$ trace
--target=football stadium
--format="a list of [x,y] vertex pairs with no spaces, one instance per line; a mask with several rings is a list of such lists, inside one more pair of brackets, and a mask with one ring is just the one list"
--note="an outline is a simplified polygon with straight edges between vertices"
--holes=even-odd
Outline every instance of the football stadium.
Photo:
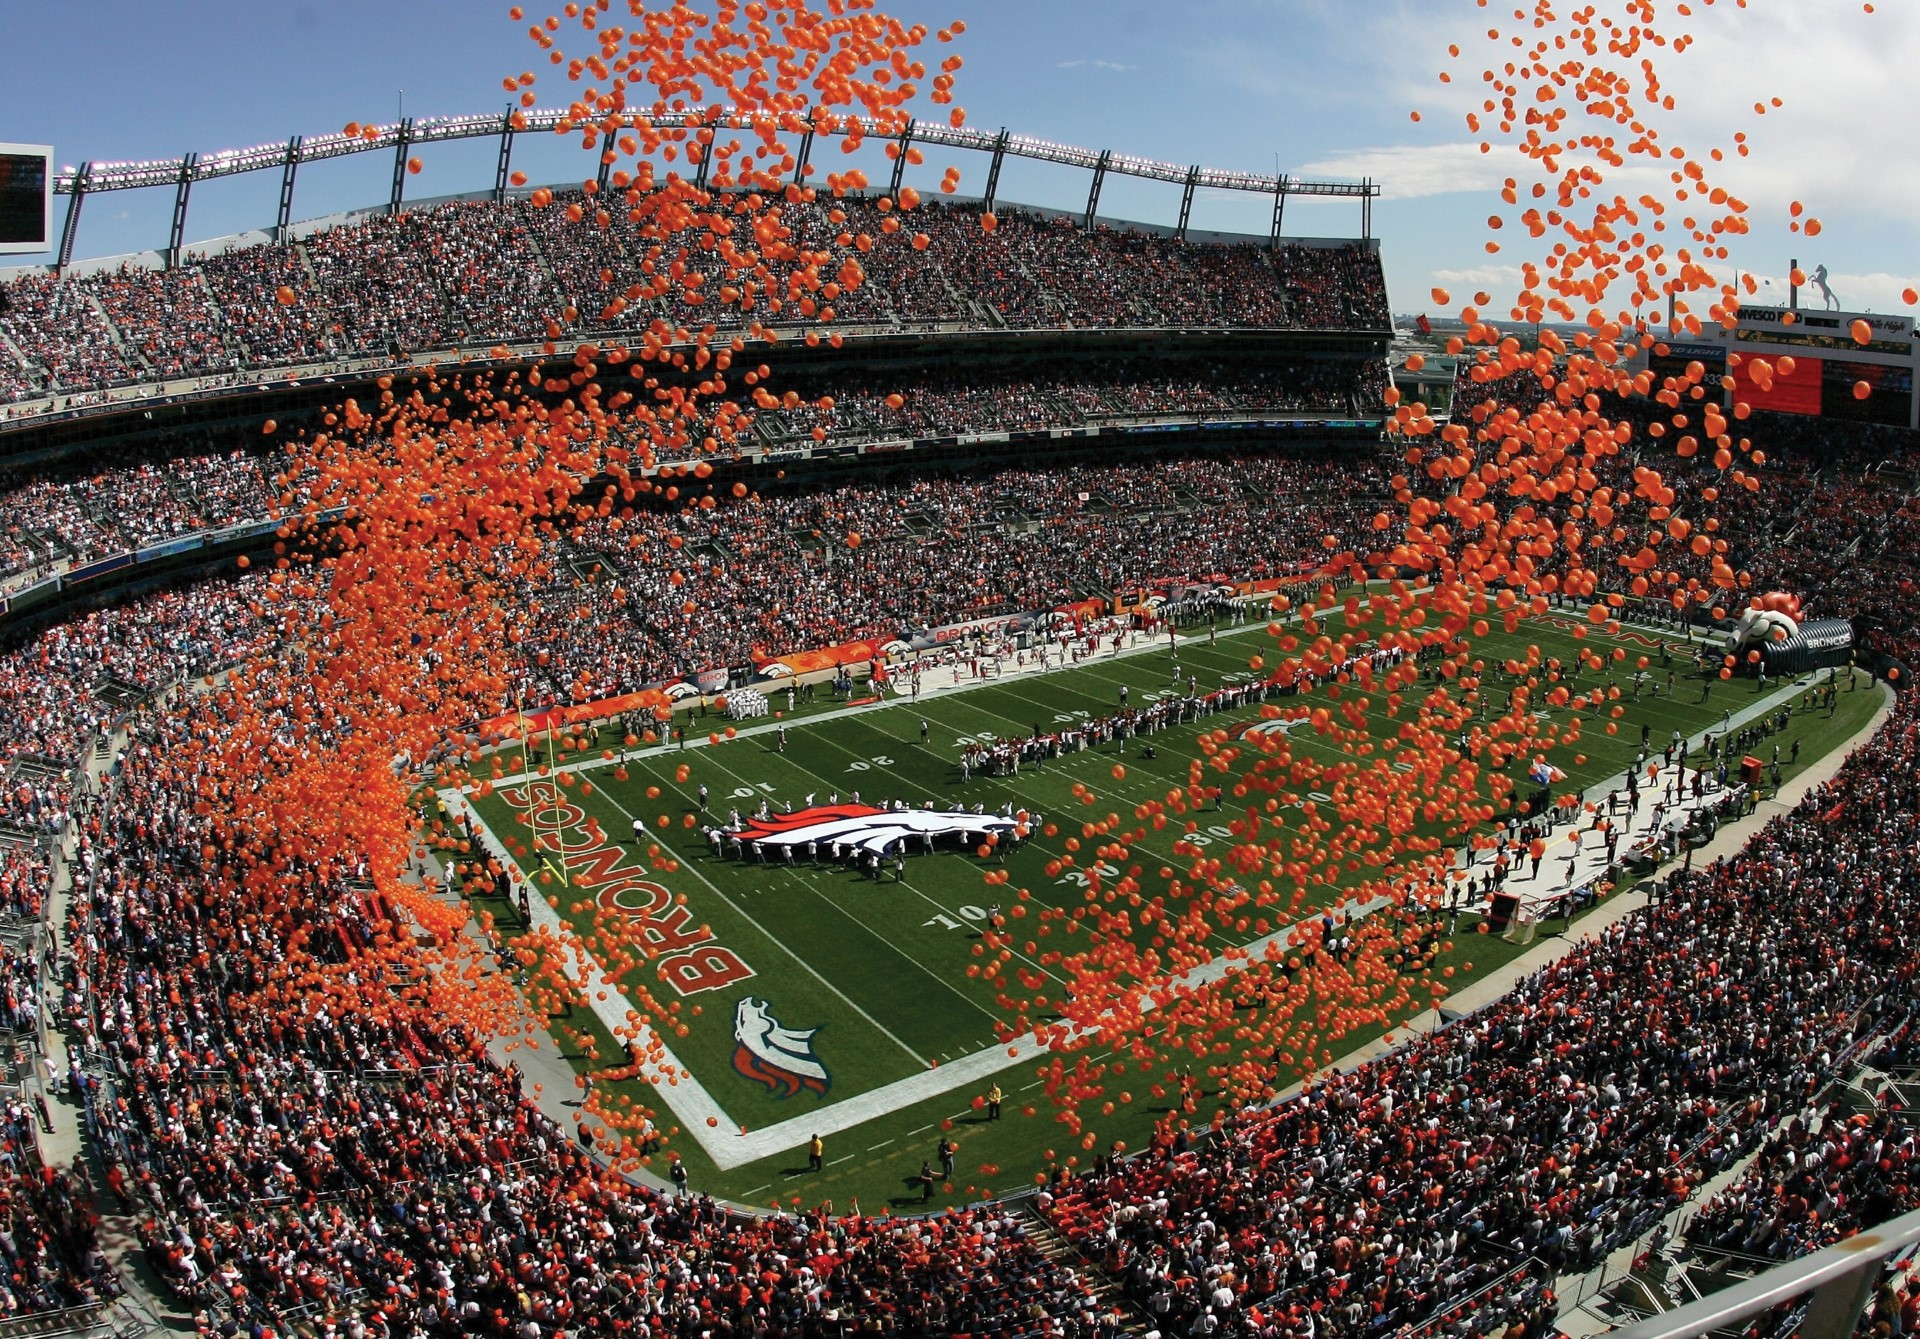
[[[0,345],[0,963],[6,976],[0,1335],[1057,1337],[1908,1336],[1920,1321],[1920,717],[1913,706],[1920,470],[1913,287],[1884,312],[1834,296],[1864,277],[1758,254],[1760,117],[1793,117],[1778,97],[1700,131],[1675,102],[1721,95],[1685,51],[1737,65],[1754,20],[1647,3],[1485,17],[1462,6],[1422,65],[1489,95],[1457,106],[1496,171],[1431,189],[1354,171],[1199,165],[968,123],[968,79],[1012,55],[1007,16],[887,14],[872,0],[597,4],[487,20],[505,111],[279,126],[173,158],[81,160],[1,121]],[[1455,293],[1388,291],[1445,222],[1388,210],[1453,194],[1473,217]],[[1868,69],[1913,30],[1867,5],[1838,36]],[[1811,256],[1826,242],[1811,194],[1767,226]],[[159,222],[137,252],[108,248],[136,200]],[[1135,68],[1075,57],[1049,79]]]

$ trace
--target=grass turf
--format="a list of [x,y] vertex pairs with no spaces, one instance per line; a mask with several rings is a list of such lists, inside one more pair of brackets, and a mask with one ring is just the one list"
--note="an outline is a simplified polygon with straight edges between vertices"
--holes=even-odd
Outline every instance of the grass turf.
[[[1133,705],[1172,688],[1171,656],[1164,644],[1142,653],[1098,658],[1074,667],[835,714],[828,703],[789,718],[784,751],[771,729],[700,749],[653,749],[628,763],[620,782],[611,763],[585,767],[568,798],[623,847],[622,860],[647,862],[629,836],[634,815],[674,869],[649,875],[687,902],[691,919],[753,969],[752,978],[680,999],[638,963],[622,980],[680,1005],[672,1051],[734,1121],[754,1129],[796,1118],[997,1046],[995,988],[978,975],[984,908],[1003,901],[1023,967],[1048,990],[1061,985],[1033,928],[1040,906],[1071,907],[1086,896],[1074,869],[1048,874],[1081,821],[1158,799],[1185,782],[1198,735],[1260,714],[1254,706],[1154,736],[1158,759],[1141,758],[1141,740],[1070,756],[1012,778],[960,778],[955,762],[960,739],[1023,735],[1114,711],[1125,683]],[[919,1204],[907,1181],[945,1135],[961,1143],[957,1172],[938,1197],[961,1200],[1027,1183],[1048,1161],[1090,1156],[1057,1120],[1030,1060],[995,1075],[1008,1094],[1005,1119],[991,1123],[972,1105],[990,1081],[895,1105],[828,1139],[825,1171],[807,1172],[801,1132],[787,1151],[722,1171],[685,1135],[672,1141],[701,1189],[752,1203],[859,1199],[866,1209]],[[1041,810],[1060,826],[991,863],[944,845],[936,854],[907,856],[905,882],[875,881],[837,866],[766,866],[713,857],[693,820],[699,784],[709,785],[715,822],[736,806],[746,816],[765,795],[777,809],[810,793],[948,805]],[[1649,653],[1660,694],[1629,701],[1615,737],[1589,726],[1581,766],[1557,756],[1574,786],[1595,783],[1631,763],[1644,722],[1656,747],[1676,729],[1689,736],[1756,700],[1751,682],[1714,683],[1706,695],[1676,655],[1676,692],[1667,692],[1658,653],[1629,640],[1630,657]],[[832,1074],[829,1090],[784,1095],[734,1071],[733,1008],[743,994],[766,999],[786,1027],[818,1030],[813,1046]],[[1133,1095],[1110,1116],[1089,1120],[1101,1144],[1123,1138],[1136,1146],[1174,1102],[1151,1094],[1189,1054],[1152,1070],[1110,1075],[1109,1089]],[[1276,650],[1258,628],[1180,642],[1178,664],[1206,689],[1249,672],[1250,656]],[[1879,700],[1875,693],[1841,693],[1836,712],[1797,713],[1781,742],[1783,760],[1798,737],[1803,768],[1861,726]],[[625,1062],[607,1029],[583,1008],[555,1021],[555,1033],[576,1070],[605,1069]],[[1529,643],[1566,661],[1577,645],[1568,626],[1539,621],[1477,640],[1476,652],[1492,659],[1521,654]],[[1524,950],[1501,939],[1471,933],[1472,919],[1436,964],[1489,971]],[[497,795],[473,801],[489,828],[521,847],[514,858],[538,878],[523,817]],[[1135,865],[1186,865],[1173,851],[1178,823],[1132,844]],[[593,897],[548,883],[562,917],[584,933],[593,927]],[[1231,811],[1202,815],[1189,843],[1232,845]],[[1354,761],[1339,743],[1295,730],[1292,747],[1325,762]],[[1331,1040],[1342,1054],[1384,1030],[1379,1023]],[[1389,737],[1377,703],[1371,724],[1376,740]],[[653,1105],[643,1084],[626,1083],[627,1095]],[[1005,887],[984,884],[987,869],[1005,869]],[[1079,804],[1075,784],[1093,790],[1097,804]],[[1586,646],[1606,650],[1612,640],[1590,632]],[[494,901],[494,915],[510,925],[515,913]],[[1010,892],[1025,887],[1033,896],[1023,907]]]

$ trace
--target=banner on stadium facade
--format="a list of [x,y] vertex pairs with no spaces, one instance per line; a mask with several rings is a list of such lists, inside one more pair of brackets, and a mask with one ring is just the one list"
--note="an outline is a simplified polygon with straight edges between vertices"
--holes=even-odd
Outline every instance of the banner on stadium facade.
[[757,647],[751,654],[757,679],[778,679],[838,669],[844,666],[867,662],[907,649],[906,644],[896,638],[877,637],[856,640],[818,649],[799,651],[775,658]]
[[169,541],[142,549],[136,555],[136,561],[143,564],[203,547],[209,542],[206,534],[196,534]]
[[1228,599],[1237,593],[1236,586],[1223,573],[1199,577],[1161,578],[1126,593],[1118,602],[1124,612],[1148,612],[1166,604],[1212,596]]
[[912,650],[928,650],[952,644],[971,636],[1024,631],[1040,620],[1047,611],[1024,611],[1017,613],[965,621],[911,632],[906,638]]
[[1296,564],[1293,574],[1287,576],[1236,582],[1234,588],[1236,593],[1243,596],[1274,593],[1284,588],[1317,578],[1334,576],[1313,560]]
[[1056,607],[1051,613],[1055,623],[1071,622],[1075,625],[1105,617],[1110,610],[1110,602],[1103,598],[1091,598]]
[[725,691],[729,687],[730,679],[729,672],[725,667],[701,670],[694,676],[693,684],[701,694],[711,694]]
[[136,558],[132,552],[125,552],[71,571],[61,578],[64,585],[76,584],[131,566]]
[[488,742],[520,737],[523,729],[528,737],[576,724],[607,720],[638,711],[650,711],[670,705],[669,685],[662,685],[589,702],[546,708],[532,712],[503,714],[481,724],[481,737]]
[[972,635],[1028,631],[1037,627],[1069,622],[1077,624],[1106,616],[1110,609],[1108,600],[1095,597],[1046,609],[965,621],[912,632],[901,638],[870,638],[773,657],[758,649],[752,654],[756,680],[781,679],[865,663],[871,668],[883,665],[890,658],[950,645]]

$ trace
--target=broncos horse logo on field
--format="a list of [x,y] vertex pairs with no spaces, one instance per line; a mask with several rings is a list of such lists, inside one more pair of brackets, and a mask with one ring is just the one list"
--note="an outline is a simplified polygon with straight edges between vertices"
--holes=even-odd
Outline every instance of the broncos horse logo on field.
[[959,810],[881,809],[863,803],[808,807],[793,813],[747,821],[737,834],[742,841],[764,847],[817,845],[824,849],[837,846],[880,855],[908,837],[929,840],[956,835],[970,845],[986,841],[1024,837],[1029,826],[1028,815],[1008,816]]
[[824,1025],[802,1030],[782,1026],[766,1000],[748,996],[737,1002],[734,1025],[736,1044],[732,1067],[743,1077],[762,1083],[779,1098],[790,1097],[804,1089],[823,1095],[831,1085],[831,1075],[813,1049],[813,1039]]

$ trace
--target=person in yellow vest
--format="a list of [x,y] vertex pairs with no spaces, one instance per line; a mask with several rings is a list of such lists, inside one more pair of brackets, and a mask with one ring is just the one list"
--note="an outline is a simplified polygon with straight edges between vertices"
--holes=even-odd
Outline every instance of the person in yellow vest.
[[823,1170],[824,1162],[824,1144],[820,1136],[816,1132],[811,1138],[808,1145],[808,1152],[810,1171],[819,1172]]
[[1005,1097],[997,1082],[992,1088],[987,1096],[987,1120],[996,1121],[1000,1119],[1002,1103]]

